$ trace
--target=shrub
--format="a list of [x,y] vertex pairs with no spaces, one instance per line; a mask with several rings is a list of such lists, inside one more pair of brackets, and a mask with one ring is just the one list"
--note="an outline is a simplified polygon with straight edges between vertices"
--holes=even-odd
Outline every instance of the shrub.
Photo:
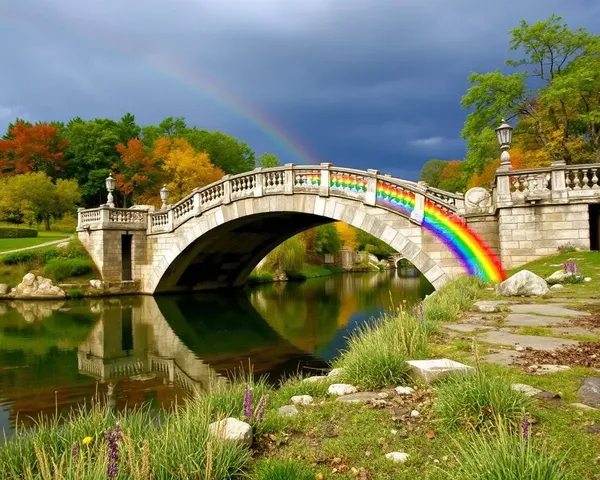
[[343,380],[368,389],[390,386],[399,383],[407,378],[409,370],[405,362],[409,358],[413,359],[426,357],[428,352],[428,339],[431,332],[430,325],[422,324],[416,316],[410,315],[405,312],[400,312],[396,315],[386,315],[370,324],[364,325],[354,331],[348,340],[348,348],[336,362],[336,366],[344,368]]
[[306,248],[302,240],[299,236],[294,236],[281,244],[268,254],[265,261],[265,268],[271,271],[296,272],[302,270],[305,262],[306,254]]
[[450,282],[438,291],[431,295],[423,302],[425,319],[430,322],[447,321],[456,321],[462,312],[468,309],[477,297],[478,292],[482,286],[482,281],[476,277],[468,276],[464,276]]
[[257,462],[254,475],[250,478],[254,480],[314,480],[315,475],[308,466],[297,460],[270,459]]
[[247,281],[250,283],[260,284],[261,283],[270,283],[274,281],[274,278],[272,274],[268,272],[260,271],[253,271],[249,276]]
[[567,242],[566,244],[559,245],[557,248],[560,253],[572,253],[577,251],[577,249],[571,242]]
[[61,281],[67,278],[82,276],[87,274],[93,272],[93,264],[90,259],[72,258],[62,259],[64,258],[53,258],[45,265],[43,272],[44,276],[51,277],[58,281]]
[[504,378],[499,376],[490,377],[478,369],[474,374],[456,374],[441,380],[434,409],[448,427],[454,428],[461,426],[477,429],[495,422],[496,418],[501,417],[515,421],[521,417],[523,411],[529,407],[530,401],[526,396],[512,388],[511,382]]
[[38,258],[38,253],[34,250],[26,250],[24,251],[16,252],[8,254],[2,256],[0,260],[2,264],[7,265],[17,265],[21,264],[28,263]]
[[501,419],[498,423],[498,431],[495,435],[479,434],[474,434],[467,438],[455,442],[457,450],[458,469],[450,473],[446,472],[449,477],[456,480],[563,480],[573,478],[565,464],[566,453],[560,457],[547,454],[541,449],[536,448],[535,439],[530,436],[525,437],[520,434],[511,434],[510,429]]
[[22,228],[6,227],[0,227],[0,238],[31,238],[39,236],[37,230],[33,229]]
[[67,292],[69,297],[73,299],[81,299],[85,297],[85,295],[83,291],[79,289],[71,289]]

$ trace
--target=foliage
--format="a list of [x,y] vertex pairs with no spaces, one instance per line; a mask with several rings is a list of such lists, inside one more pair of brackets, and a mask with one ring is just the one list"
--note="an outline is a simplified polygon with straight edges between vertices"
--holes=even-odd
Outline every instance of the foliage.
[[314,480],[315,475],[308,466],[297,460],[272,459],[268,459],[257,462],[254,475],[251,478],[255,480]]
[[577,249],[570,241],[566,243],[558,246],[557,248],[560,253],[572,253],[577,251]]
[[38,123],[34,125],[18,120],[14,125],[10,125],[6,136],[0,140],[0,175],[11,175],[32,172],[41,172],[51,177],[55,177],[63,168],[64,160],[64,152],[67,142],[60,138],[60,133],[57,127],[44,123]]
[[468,309],[476,299],[479,291],[482,286],[482,281],[476,277],[470,276],[463,276],[445,285],[440,289],[424,300],[424,313],[426,321],[436,323],[440,321],[452,322],[458,320],[460,313]]
[[334,224],[331,223],[319,226],[313,229],[315,233],[314,242],[307,243],[307,249],[312,252],[319,254],[334,254],[341,248],[342,244],[339,234]]
[[457,451],[456,456],[459,468],[447,474],[448,477],[457,480],[563,480],[574,478],[570,470],[566,465],[568,451],[559,456],[546,453],[543,448],[538,448],[538,439],[513,433],[505,420],[499,419],[497,431],[476,434],[454,441]]
[[466,190],[467,180],[464,170],[464,163],[461,161],[456,160],[447,162],[440,176],[440,181],[437,188],[451,192],[463,192]]
[[264,268],[272,272],[298,272],[303,268],[306,256],[306,249],[304,244],[299,236],[294,236],[284,242],[278,246],[267,255],[264,265]]
[[75,288],[73,289],[69,289],[67,293],[69,298],[74,299],[81,299],[85,297],[85,296],[84,292],[80,289]]
[[70,211],[74,210],[75,206],[81,198],[76,180],[58,179],[55,184],[44,172],[30,172],[25,174],[0,179],[0,214],[19,223],[26,221],[31,224],[38,218],[44,221],[46,230],[50,230],[50,218],[53,216],[57,218]]
[[0,227],[0,238],[30,238],[38,236],[38,232],[34,229],[22,228]]
[[424,182],[433,187],[438,187],[441,180],[441,176],[446,166],[447,162],[443,160],[439,160],[433,159],[425,163],[422,168],[419,175],[419,180]]
[[281,165],[278,157],[274,154],[266,152],[259,156],[256,161],[258,166],[265,168],[277,167]]
[[360,251],[366,251],[376,256],[380,259],[388,256],[397,252],[391,247],[389,245],[378,238],[360,229],[356,229],[357,245],[357,249]]
[[261,283],[269,283],[274,281],[273,273],[262,271],[258,271],[254,270],[249,276],[247,280],[250,283],[260,284]]
[[464,373],[452,375],[443,379],[439,387],[434,409],[446,425],[451,428],[464,427],[478,429],[495,422],[497,418],[502,417],[514,422],[519,420],[523,416],[523,412],[530,406],[529,400],[524,394],[513,389],[510,381],[499,376],[489,376],[477,369],[473,374]]
[[344,247],[349,248],[355,250],[357,247],[357,236],[356,229],[344,222],[337,222],[333,225],[335,225],[341,242]]
[[58,281],[64,280],[68,278],[83,276],[92,272],[93,272],[94,266],[93,262],[89,259],[75,258],[70,259],[54,258],[47,262],[43,270],[43,275],[54,279]]
[[157,166],[155,159],[146,152],[143,142],[140,139],[134,138],[128,140],[127,144],[120,143],[115,147],[120,156],[121,162],[113,164],[113,168],[118,169],[118,173],[115,174],[116,188],[124,197],[123,206],[127,207],[129,203],[133,204],[137,197],[147,192],[157,185],[161,178],[161,173]]

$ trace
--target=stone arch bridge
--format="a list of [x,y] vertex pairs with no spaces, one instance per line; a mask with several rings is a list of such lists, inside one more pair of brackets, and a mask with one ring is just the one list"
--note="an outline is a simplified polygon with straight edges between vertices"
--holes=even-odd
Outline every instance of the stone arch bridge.
[[130,284],[141,293],[155,293],[241,286],[258,263],[269,251],[288,238],[311,227],[340,220],[370,233],[388,244],[419,269],[436,289],[452,278],[467,271],[484,275],[485,260],[496,256],[506,269],[555,252],[557,247],[569,241],[582,248],[597,248],[599,187],[597,175],[600,165],[497,172],[495,185],[490,191],[480,188],[471,189],[465,195],[446,192],[422,184],[381,175],[378,171],[341,168],[328,164],[301,166],[287,164],[278,168],[259,169],[235,176],[226,176],[219,181],[194,191],[180,201],[159,210],[145,206],[122,209],[105,206],[78,212],[78,236],[108,284]]

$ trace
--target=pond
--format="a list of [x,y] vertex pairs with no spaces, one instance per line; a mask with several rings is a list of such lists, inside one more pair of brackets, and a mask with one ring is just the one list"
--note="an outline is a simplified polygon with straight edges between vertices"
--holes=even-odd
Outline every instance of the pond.
[[267,375],[271,382],[300,371],[315,371],[324,368],[344,349],[348,335],[358,327],[391,307],[414,304],[433,289],[423,277],[405,277],[393,271],[379,273],[345,274],[313,279],[301,283],[284,282],[231,291],[179,295],[116,297],[75,301],[13,301],[0,303],[0,439],[3,428],[9,436],[18,418],[19,423],[31,424],[40,413],[53,414],[98,398],[118,409],[143,403],[155,408],[167,407],[189,395],[197,395],[219,382],[226,382],[232,372],[251,369],[256,375]]

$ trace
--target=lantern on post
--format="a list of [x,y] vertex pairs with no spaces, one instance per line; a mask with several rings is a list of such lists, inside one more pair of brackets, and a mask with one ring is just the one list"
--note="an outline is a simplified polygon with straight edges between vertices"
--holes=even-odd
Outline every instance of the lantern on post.
[[105,178],[105,183],[107,191],[108,191],[107,202],[106,206],[113,208],[115,207],[113,194],[112,193],[114,190],[116,185],[116,181],[112,176],[112,171],[106,179]]
[[502,170],[510,170],[511,166],[510,155],[508,151],[512,142],[512,137],[513,127],[503,118],[500,126],[495,129],[496,135],[499,143],[502,150],[500,168]]
[[166,209],[167,207],[167,200],[170,192],[169,191],[166,184],[165,183],[163,187],[160,191],[160,196],[162,203],[162,209]]

